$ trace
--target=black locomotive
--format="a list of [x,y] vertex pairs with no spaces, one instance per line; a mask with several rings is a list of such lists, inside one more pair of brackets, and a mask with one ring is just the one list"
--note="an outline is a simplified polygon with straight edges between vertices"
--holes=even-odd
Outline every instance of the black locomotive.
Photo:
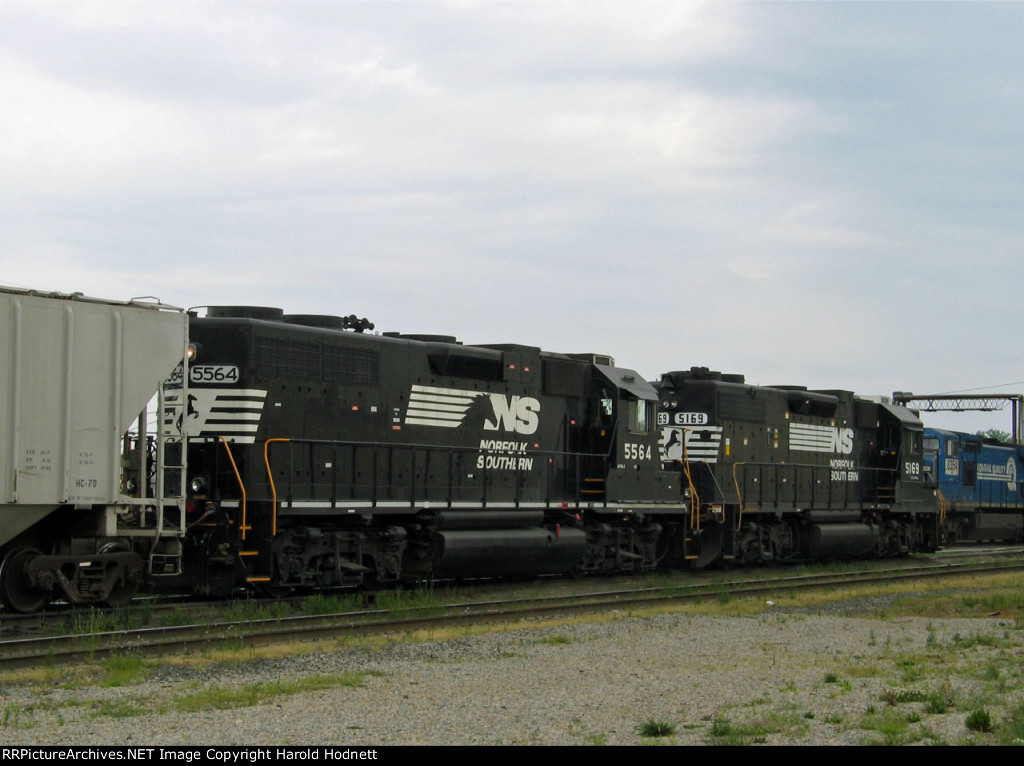
[[696,513],[692,538],[701,542],[696,557],[703,565],[724,557],[740,563],[900,554],[935,550],[939,538],[934,485],[926,483],[922,466],[923,427],[917,416],[900,406],[860,398],[847,391],[812,391],[796,386],[763,387],[747,385],[742,376],[697,369],[664,374],[659,385],[662,459],[678,466],[688,487]]
[[276,593],[294,587],[377,584],[444,577],[643,570],[655,567],[665,554],[658,541],[684,529],[688,508],[678,475],[662,471],[655,420],[656,391],[635,372],[615,367],[610,358],[589,354],[555,354],[520,345],[466,346],[446,337],[365,334],[355,318],[286,316],[276,309],[216,307],[189,323],[195,354],[190,365],[187,422],[190,483],[185,567],[199,593],[226,594],[243,581]]

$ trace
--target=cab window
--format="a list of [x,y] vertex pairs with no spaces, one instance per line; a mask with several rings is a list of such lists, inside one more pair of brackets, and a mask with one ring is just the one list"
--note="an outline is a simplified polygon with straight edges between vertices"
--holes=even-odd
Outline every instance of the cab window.
[[628,409],[629,415],[628,430],[635,432],[645,432],[649,431],[652,420],[653,404],[646,400],[639,399],[628,402]]

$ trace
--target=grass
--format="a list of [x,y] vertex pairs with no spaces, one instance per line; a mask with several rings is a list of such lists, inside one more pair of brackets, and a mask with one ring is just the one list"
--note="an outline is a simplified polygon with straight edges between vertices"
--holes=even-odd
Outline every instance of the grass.
[[3,710],[2,715],[0,715],[0,728],[7,729],[7,728],[16,729],[19,727],[22,710],[20,706],[14,705],[6,705]]
[[542,637],[533,641],[534,644],[561,645],[567,645],[573,643],[572,637],[561,634],[554,634],[554,635]]
[[307,615],[323,615],[353,612],[365,609],[364,597],[360,594],[341,596],[330,594],[321,594],[317,593],[303,599],[300,606],[300,612]]
[[253,706],[278,697],[342,687],[360,687],[368,674],[352,672],[339,675],[315,676],[307,676],[295,679],[248,684],[240,686],[215,686],[199,688],[176,699],[174,703],[175,709],[182,712],[194,712],[206,710],[219,710]]
[[728,718],[716,717],[712,722],[706,741],[710,744],[721,746],[741,746],[763,741],[766,732],[760,727],[754,724],[747,724],[741,725],[732,723]]
[[127,655],[120,655],[107,658],[99,662],[99,666],[105,670],[106,676],[99,682],[99,686],[110,687],[118,687],[140,682],[148,673],[148,668],[142,657]]
[[880,736],[869,736],[864,739],[863,745],[901,746],[923,741],[929,738],[928,732],[921,727],[911,726],[920,723],[920,716],[915,713],[905,713],[887,709],[881,712],[868,712],[860,721],[859,728],[865,731],[875,733]]

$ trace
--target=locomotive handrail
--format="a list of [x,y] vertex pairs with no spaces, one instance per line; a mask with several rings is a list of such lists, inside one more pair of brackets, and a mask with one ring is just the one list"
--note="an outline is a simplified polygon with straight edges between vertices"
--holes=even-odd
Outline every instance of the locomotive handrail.
[[241,537],[244,541],[246,537],[246,532],[249,528],[247,525],[247,495],[245,487],[231,450],[230,444],[222,434],[219,438],[224,447],[236,479],[239,485],[241,496],[240,500],[241,510],[241,521],[240,525]]
[[745,465],[745,463],[735,463],[732,468],[733,479],[737,495],[738,509],[735,531],[740,531],[742,516],[744,509],[744,503],[739,481],[737,474],[737,468],[740,466]]
[[277,492],[269,462],[269,446],[271,443],[284,442],[289,442],[292,440],[285,438],[267,439],[264,443],[264,461],[267,471],[268,480],[271,491],[272,507],[271,520],[272,526],[271,535],[276,537],[277,529],[277,517],[278,507]]
[[690,429],[683,429],[682,447],[684,471],[691,494],[691,512],[690,525],[693,530],[700,531],[700,498],[693,481],[688,454],[687,439],[687,434]]
[[[851,500],[850,495],[851,489],[861,485],[858,481],[845,480],[841,482],[832,480],[831,474],[833,470],[831,466],[802,463],[773,463],[742,461],[733,464],[732,471],[738,506],[737,530],[747,503],[741,484],[740,471],[745,471],[748,466],[757,468],[756,480],[759,485],[758,500],[762,505],[765,500],[765,492],[762,488],[765,469],[769,469],[774,479],[772,492],[774,496],[768,499],[777,506],[784,502],[780,494],[780,485],[799,478],[799,471],[806,471],[812,480],[810,487],[810,507],[832,508],[836,504],[845,507],[850,505]],[[893,476],[897,473],[895,469],[879,467],[857,466],[855,471],[870,474],[876,480],[868,483],[865,496],[857,502],[862,503],[878,503],[882,501],[878,477],[885,475]],[[821,499],[819,487],[821,483],[825,483],[825,498]],[[835,489],[838,484],[842,484],[842,492],[837,496]],[[794,490],[794,496],[791,501],[794,506],[799,504]],[[822,473],[826,474],[824,479],[815,478]],[[778,481],[781,474],[787,474],[782,476],[783,482]]]
[[[464,456],[495,452],[475,446],[471,447],[414,443],[395,443],[368,441],[276,438],[264,441],[264,461],[271,493],[273,530],[276,535],[278,507],[282,500],[272,474],[270,455],[271,443],[286,443],[311,447],[328,446],[334,449],[331,460],[330,501],[332,507],[339,503],[338,473],[339,469],[338,448],[351,448],[351,472],[354,476],[357,459],[356,451],[360,448],[371,448],[370,461],[373,476],[367,486],[367,500],[373,508],[381,502],[379,493],[382,486],[379,475],[380,459],[384,458],[388,481],[384,486],[391,486],[391,474],[395,462],[393,456],[395,450],[406,450],[409,454],[410,481],[402,488],[408,490],[407,502],[410,508],[416,505],[418,488],[425,492],[421,502],[452,507],[456,501],[455,494],[461,487],[457,482],[456,467],[462,463]],[[561,460],[565,479],[570,476],[569,461],[575,461],[578,469],[580,459],[605,457],[599,454],[546,450],[528,452],[530,457],[543,459],[548,464],[546,480],[543,490],[543,504],[548,505],[559,502],[565,504],[569,497],[553,498],[555,461]],[[416,482],[418,472],[428,472],[432,457],[439,451],[447,453],[447,481],[444,487],[437,487],[444,495],[444,499],[432,502],[426,495],[427,489]],[[481,493],[478,502],[486,504],[490,493],[491,468],[480,467],[480,479],[476,489]],[[522,500],[526,471],[517,471],[509,487],[514,490],[511,502],[519,506]],[[566,486],[566,493],[572,490],[574,503],[581,504],[581,478],[576,476],[572,487]],[[599,504],[606,507],[609,503],[605,497]],[[289,488],[291,485],[293,471],[289,470]],[[355,492],[355,483],[350,485],[350,491]],[[426,453],[423,457],[417,457],[419,452]]]
[[[700,516],[699,512],[700,504],[700,497],[693,481],[689,462],[685,460],[677,460],[683,467],[683,472],[686,478],[691,498],[691,512],[690,525],[692,529],[700,531]],[[684,449],[684,459],[685,457],[685,447]]]

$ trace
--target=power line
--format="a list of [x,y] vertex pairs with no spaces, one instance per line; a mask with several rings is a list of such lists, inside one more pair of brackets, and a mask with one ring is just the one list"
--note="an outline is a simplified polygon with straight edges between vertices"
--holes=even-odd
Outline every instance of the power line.
[[973,392],[1006,387],[1024,385],[1024,381],[1020,381],[1016,382],[987,386],[950,391],[942,392],[934,395],[953,395]]

